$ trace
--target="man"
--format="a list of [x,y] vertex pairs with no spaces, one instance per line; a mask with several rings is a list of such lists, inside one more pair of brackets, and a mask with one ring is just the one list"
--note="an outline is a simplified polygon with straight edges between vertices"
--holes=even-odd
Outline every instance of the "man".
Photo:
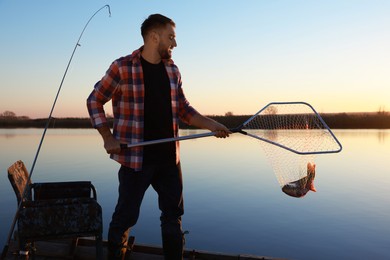
[[[216,137],[224,138],[229,136],[230,132],[225,126],[197,112],[186,99],[183,92],[180,72],[171,59],[173,48],[177,46],[175,31],[175,24],[171,19],[159,14],[152,14],[144,21],[141,27],[141,33],[145,44],[130,55],[118,59],[113,62],[103,78],[97,83],[87,100],[87,105],[93,126],[97,129],[104,141],[104,147],[111,158],[122,164],[118,173],[119,183],[119,195],[116,207],[112,217],[108,233],[109,251],[109,259],[123,259],[123,249],[126,245],[129,229],[136,224],[139,214],[140,207],[145,191],[151,185],[158,194],[159,207],[161,211],[161,226],[164,254],[166,259],[182,259],[183,247],[183,237],[181,225],[181,218],[183,214],[182,179],[179,156],[179,142],[172,142],[121,150],[120,143],[136,143],[151,140],[178,136],[178,129],[179,119],[191,125],[215,132]],[[111,133],[105,114],[103,105],[110,100],[112,101],[114,120],[113,133]]]

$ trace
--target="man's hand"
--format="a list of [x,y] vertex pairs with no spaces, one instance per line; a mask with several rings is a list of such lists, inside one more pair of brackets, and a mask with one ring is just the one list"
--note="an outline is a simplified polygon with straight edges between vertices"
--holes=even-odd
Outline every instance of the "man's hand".
[[115,154],[120,153],[121,150],[120,143],[117,139],[115,139],[111,132],[109,127],[107,126],[103,126],[97,129],[103,139],[105,151],[109,154]]
[[195,114],[191,119],[189,123],[194,126],[201,128],[211,130],[209,131],[215,132],[215,136],[219,138],[225,138],[230,136],[228,135],[232,133],[231,132],[227,127],[220,123],[208,117],[204,116],[200,114]]
[[110,154],[115,154],[120,153],[121,149],[120,144],[120,142],[112,136],[112,138],[110,138],[104,139],[104,147],[107,153]]
[[225,126],[217,122],[215,122],[215,126],[213,131],[212,129],[211,131],[217,133],[214,135],[218,138],[224,138],[229,137],[229,136],[231,133],[231,131]]

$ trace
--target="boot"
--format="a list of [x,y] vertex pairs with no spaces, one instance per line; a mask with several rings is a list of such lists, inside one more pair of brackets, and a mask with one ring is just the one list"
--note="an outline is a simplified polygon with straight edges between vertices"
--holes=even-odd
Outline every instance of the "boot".
[[167,260],[181,260],[183,259],[183,255],[184,245],[183,237],[168,236],[164,235],[166,236],[163,236],[163,246],[164,258]]
[[125,258],[127,250],[127,243],[119,244],[114,244],[109,242],[108,245],[108,252],[107,259],[110,260],[125,260]]

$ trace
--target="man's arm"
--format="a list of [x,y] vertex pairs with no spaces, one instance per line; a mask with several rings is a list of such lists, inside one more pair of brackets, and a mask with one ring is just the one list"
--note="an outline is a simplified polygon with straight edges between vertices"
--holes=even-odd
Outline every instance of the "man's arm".
[[104,147],[107,153],[120,153],[120,145],[119,141],[115,139],[109,127],[106,115],[104,109],[104,104],[111,100],[113,95],[117,90],[120,79],[119,70],[119,65],[120,65],[118,61],[114,61],[110,66],[106,73],[101,80],[96,83],[91,93],[87,99],[87,106],[91,121],[94,128],[96,128],[102,137],[104,142]]
[[189,120],[189,124],[196,127],[204,129],[207,129],[213,132],[216,132],[215,136],[219,138],[224,138],[228,137],[231,132],[227,127],[220,123],[208,117],[202,115],[198,113],[197,113]]

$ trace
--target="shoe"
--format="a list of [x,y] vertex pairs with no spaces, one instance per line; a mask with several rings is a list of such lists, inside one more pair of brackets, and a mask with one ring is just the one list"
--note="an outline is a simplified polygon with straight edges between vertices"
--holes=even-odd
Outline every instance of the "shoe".
[[127,243],[121,244],[113,244],[109,242],[108,247],[108,252],[107,259],[110,260],[125,260],[125,258],[127,250]]

